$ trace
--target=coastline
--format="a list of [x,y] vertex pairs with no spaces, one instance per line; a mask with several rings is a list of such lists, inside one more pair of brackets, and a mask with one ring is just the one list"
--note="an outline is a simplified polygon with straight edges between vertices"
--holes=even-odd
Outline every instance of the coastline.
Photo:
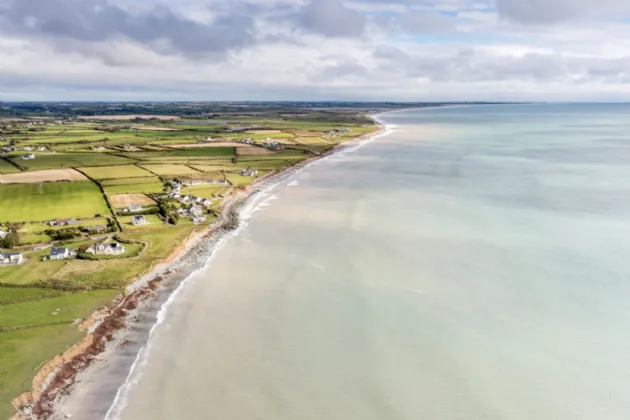
[[379,137],[390,133],[390,128],[384,125],[378,114],[366,115],[376,123],[377,130],[346,143],[340,144],[327,152],[259,179],[245,190],[237,190],[225,205],[220,218],[213,224],[199,231],[194,232],[161,263],[129,285],[110,305],[95,312],[81,327],[88,334],[85,338],[63,354],[45,363],[33,380],[33,390],[12,400],[18,412],[11,419],[116,418],[115,408],[123,397],[136,368],[140,367],[148,351],[147,344],[153,332],[167,314],[169,304],[194,273],[205,266],[219,248],[223,240],[246,226],[247,208],[255,209],[257,197],[281,184],[311,164],[344,151],[351,151]]

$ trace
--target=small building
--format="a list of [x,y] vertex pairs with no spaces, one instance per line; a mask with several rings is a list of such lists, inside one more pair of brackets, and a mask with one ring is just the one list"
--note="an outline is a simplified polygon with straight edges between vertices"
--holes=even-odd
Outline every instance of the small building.
[[69,257],[70,255],[70,250],[67,248],[63,248],[53,247],[51,250],[50,255],[50,259],[53,260],[63,260]]
[[66,225],[71,226],[75,225],[77,224],[77,220],[75,219],[70,219],[66,220]]
[[31,146],[24,146],[23,149],[25,151],[32,151],[33,149],[33,147]]
[[8,232],[4,231],[1,227],[0,230],[0,239],[4,239],[8,234]]
[[137,226],[144,225],[147,223],[146,219],[144,215],[139,215],[137,216],[133,216],[132,221],[132,225]]
[[35,155],[31,153],[23,155],[20,157],[24,160],[33,160],[35,159]]
[[206,222],[206,220],[207,220],[205,215],[202,215],[198,216],[194,216],[193,219],[193,223],[197,224],[200,223]]
[[37,149],[37,151],[44,152],[48,150],[46,146],[38,146]]
[[250,177],[255,176],[258,174],[258,170],[246,169],[248,170],[245,170],[241,171],[241,175],[243,176]]
[[188,216],[189,213],[187,209],[183,208],[179,208],[177,211],[178,215],[183,217],[184,216]]
[[24,259],[23,254],[19,253],[3,253],[5,254],[0,254],[0,264],[5,265],[19,265],[23,263]]
[[97,255],[123,255],[126,251],[125,247],[119,243],[114,242],[112,243],[103,243],[95,244],[89,247],[86,251],[86,253]]
[[200,204],[206,207],[208,207],[212,205],[212,201],[206,198],[207,199],[203,199]]
[[3,150],[7,152],[11,152],[14,151],[14,147],[12,146],[3,146],[2,149]]
[[137,213],[137,212],[141,212],[143,209],[142,205],[130,205],[127,209],[128,212]]
[[202,208],[199,207],[194,204],[191,204],[187,209],[190,215],[195,216],[199,216],[203,215],[203,211]]
[[52,220],[47,223],[52,227],[58,226],[59,224],[60,223],[56,220]]

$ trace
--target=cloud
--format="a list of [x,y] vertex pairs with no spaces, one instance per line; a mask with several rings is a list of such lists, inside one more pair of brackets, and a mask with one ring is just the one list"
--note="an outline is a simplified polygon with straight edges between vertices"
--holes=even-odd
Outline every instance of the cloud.
[[366,26],[366,19],[364,15],[357,11],[347,7],[339,0],[310,0],[295,14],[295,21],[298,27],[314,33],[330,37],[356,37],[360,36],[364,33]]
[[630,5],[627,0],[514,0],[496,0],[496,5],[499,12],[502,16],[524,23],[546,24],[575,19],[589,19],[607,17],[617,17],[630,12]]
[[255,44],[252,18],[235,8],[229,12],[217,13],[212,22],[204,23],[186,18],[161,5],[133,14],[118,6],[112,5],[103,0],[10,0],[7,7],[0,9],[0,29],[1,33],[51,41],[62,47],[69,40],[71,46],[77,43],[93,43],[111,41],[128,40],[142,44],[155,51],[165,54],[188,54],[221,53]]

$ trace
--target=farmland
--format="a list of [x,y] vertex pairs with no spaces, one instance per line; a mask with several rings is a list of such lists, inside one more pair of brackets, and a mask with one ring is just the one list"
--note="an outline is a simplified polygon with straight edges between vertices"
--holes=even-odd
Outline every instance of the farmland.
[[60,182],[29,184],[18,184],[0,185],[0,201],[2,208],[0,212],[2,221],[9,222],[40,221],[57,218],[73,218],[90,217],[96,214],[109,214],[109,210],[99,189],[94,183],[84,181],[76,182]]
[[[47,119],[27,106],[10,109],[16,121],[9,126],[0,122],[0,229],[14,231],[10,251],[23,254],[24,260],[20,265],[0,266],[0,419],[12,415],[10,399],[29,389],[29,382],[41,364],[64,350],[84,336],[71,322],[87,317],[96,309],[108,303],[131,282],[165,260],[183,240],[214,221],[225,197],[253,183],[257,177],[277,171],[331,149],[336,145],[376,129],[373,123],[352,109],[345,111],[308,110],[301,106],[295,116],[285,109],[234,107],[226,115],[221,114],[223,106],[164,105],[148,108],[128,103],[124,113],[93,104],[47,104]],[[108,241],[124,241],[127,252],[117,257],[49,259],[51,246],[67,247],[80,252],[104,237]],[[147,224],[134,226],[131,214],[119,211],[131,205],[142,205]],[[202,223],[187,213],[190,203],[199,206],[207,221]],[[245,169],[259,170],[257,176],[242,176]],[[209,180],[230,182],[224,185]],[[143,120],[142,115],[156,118]]]

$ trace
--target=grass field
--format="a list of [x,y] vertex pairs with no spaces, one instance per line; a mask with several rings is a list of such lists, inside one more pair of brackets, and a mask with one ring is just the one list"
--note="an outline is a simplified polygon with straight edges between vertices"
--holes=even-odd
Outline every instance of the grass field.
[[239,174],[226,174],[227,179],[232,185],[236,186],[247,185],[252,183],[255,181],[256,177],[249,177],[243,176]]
[[77,152],[73,153],[35,154],[37,159],[31,160],[24,160],[17,156],[12,157],[11,160],[24,167],[30,170],[69,168],[96,166],[121,165],[135,162],[134,160],[124,157],[101,153]]
[[77,168],[82,172],[89,176],[90,178],[98,180],[110,179],[133,178],[150,177],[152,174],[134,165],[121,165],[119,166],[107,166],[97,167]]
[[60,218],[72,218],[91,217],[97,214],[109,215],[110,212],[98,186],[91,182],[85,181],[77,182],[61,182],[34,184],[20,184],[0,185],[0,202],[2,206],[0,217],[2,222],[42,221]]
[[162,183],[158,177],[152,175],[148,177],[133,178],[110,179],[99,181],[100,184],[105,187],[114,186],[126,185],[137,184],[147,184]]
[[155,174],[162,176],[166,176],[189,175],[198,173],[198,171],[192,168],[185,165],[169,164],[145,164],[147,165],[142,165],[142,167]]
[[118,194],[135,194],[142,193],[146,194],[159,193],[163,191],[164,187],[162,183],[140,183],[142,184],[137,184],[117,185],[104,187],[105,193],[109,195]]
[[0,159],[0,174],[8,174],[20,172],[20,170],[15,166],[7,161],[3,159]]

